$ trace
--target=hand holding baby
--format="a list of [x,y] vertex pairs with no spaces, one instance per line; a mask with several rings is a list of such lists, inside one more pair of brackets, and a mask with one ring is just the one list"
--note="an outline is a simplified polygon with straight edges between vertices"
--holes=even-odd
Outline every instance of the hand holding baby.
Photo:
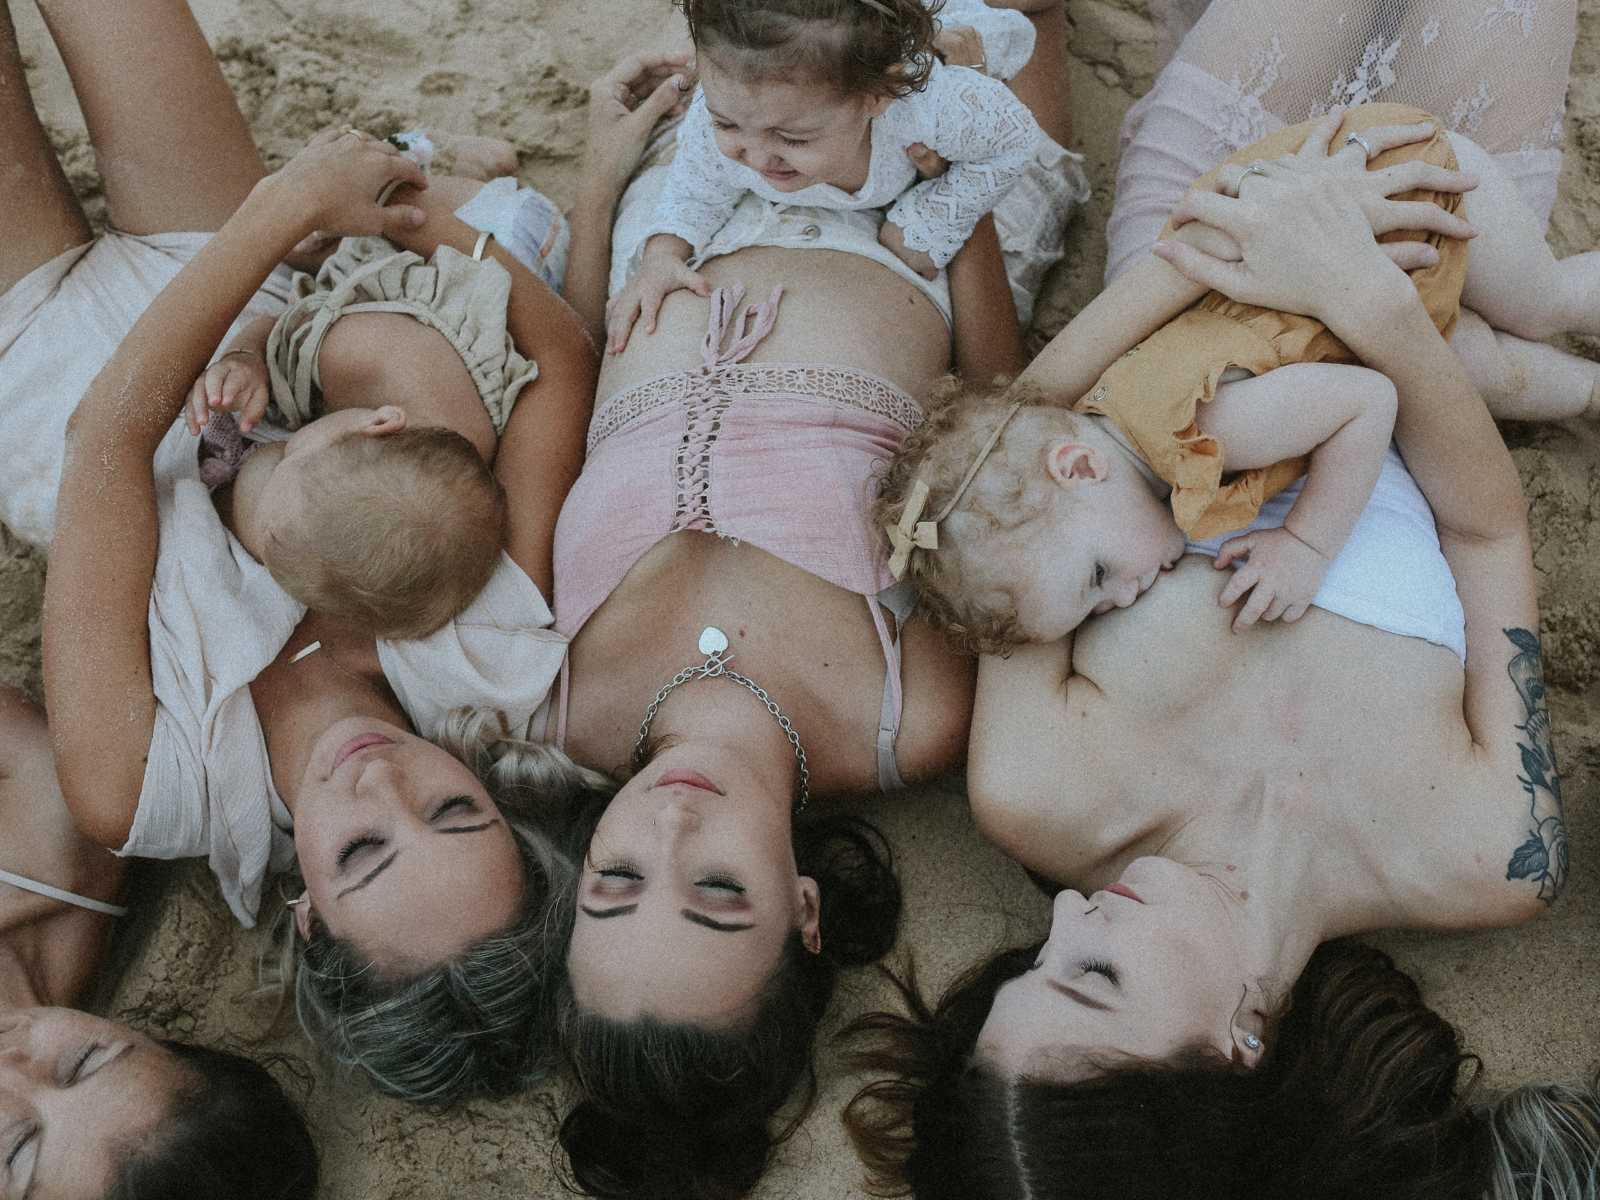
[[1240,632],[1260,620],[1294,622],[1303,616],[1314,600],[1331,560],[1287,529],[1279,527],[1254,531],[1223,543],[1213,564],[1221,570],[1244,558],[1221,593],[1217,603],[1227,608],[1249,595],[1233,624],[1233,632]]

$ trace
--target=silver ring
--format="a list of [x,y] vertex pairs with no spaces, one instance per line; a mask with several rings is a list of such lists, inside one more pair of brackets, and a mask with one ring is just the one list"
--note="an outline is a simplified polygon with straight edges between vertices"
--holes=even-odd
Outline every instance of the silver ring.
[[1345,141],[1345,145],[1355,144],[1360,146],[1363,150],[1366,157],[1369,161],[1374,156],[1374,152],[1369,142],[1360,133],[1349,133]]
[[1240,195],[1244,181],[1252,175],[1259,175],[1266,178],[1268,174],[1265,164],[1258,160],[1248,165],[1242,173],[1236,186],[1235,195]]

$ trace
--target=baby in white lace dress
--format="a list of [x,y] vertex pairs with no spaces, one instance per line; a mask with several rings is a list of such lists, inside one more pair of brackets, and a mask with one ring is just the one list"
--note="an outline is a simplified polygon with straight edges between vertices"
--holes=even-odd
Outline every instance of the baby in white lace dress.
[[[637,273],[608,306],[608,350],[620,353],[638,319],[651,333],[664,296],[683,287],[707,296],[708,284],[690,265],[750,191],[773,203],[836,209],[887,209],[879,241],[919,274],[931,279],[946,265],[1033,158],[1046,137],[1024,104],[999,80],[1015,75],[1033,54],[1034,28],[1017,4],[992,6],[976,0],[772,0],[680,0],[695,42],[701,85],[678,132],[677,149]],[[933,47],[940,24],[971,29],[981,44],[981,70],[939,61]],[[931,152],[949,163],[944,174],[921,182],[911,153]]]

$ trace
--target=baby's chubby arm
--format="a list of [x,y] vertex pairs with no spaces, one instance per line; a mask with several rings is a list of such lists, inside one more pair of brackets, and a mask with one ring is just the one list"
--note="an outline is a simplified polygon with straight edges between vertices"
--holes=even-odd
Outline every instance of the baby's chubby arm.
[[966,241],[980,218],[991,210],[1032,159],[1045,135],[1025,105],[1004,85],[970,69],[936,65],[925,90],[895,102],[912,107],[922,129],[917,139],[949,162],[949,170],[939,178],[920,183],[903,193],[888,211],[887,220],[906,249],[926,253],[935,267],[943,268]]
[[730,163],[717,147],[703,93],[691,103],[679,131],[677,149],[672,160],[637,271],[622,290],[606,305],[607,352],[615,354],[625,349],[634,324],[643,319],[646,334],[653,334],[661,303],[673,290],[688,289],[703,297],[710,295],[709,285],[701,275],[686,265],[690,256],[700,250],[731,217],[745,189],[729,169]]
[[1314,598],[1327,568],[1341,550],[1373,491],[1394,426],[1397,404],[1395,387],[1386,376],[1364,367],[1333,364],[1291,364],[1258,377],[1220,385],[1213,400],[1197,414],[1196,425],[1223,445],[1226,471],[1264,467],[1300,455],[1311,455],[1304,488],[1281,529],[1251,532],[1223,544],[1215,563],[1221,569],[1248,555],[1218,599],[1225,606],[1252,592],[1234,624],[1237,631],[1261,619],[1299,619]]

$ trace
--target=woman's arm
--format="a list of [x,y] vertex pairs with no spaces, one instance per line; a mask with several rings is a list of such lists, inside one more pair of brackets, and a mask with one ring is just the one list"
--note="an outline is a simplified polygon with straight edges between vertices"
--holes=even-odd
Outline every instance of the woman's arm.
[[[492,241],[486,251],[512,277],[506,317],[508,331],[519,352],[539,365],[538,377],[522,388],[502,434],[495,459],[495,474],[506,491],[508,506],[507,552],[548,598],[552,593],[554,528],[565,497],[581,471],[597,373],[597,354],[585,326],[576,311],[505,249]],[[480,233],[423,193],[410,198],[424,209],[426,220],[391,237],[401,247],[429,258],[443,245],[470,255]]]
[[1526,917],[1557,896],[1567,877],[1566,837],[1544,693],[1535,582],[1525,504],[1514,464],[1485,407],[1403,274],[1376,250],[1359,206],[1363,181],[1288,170],[1252,189],[1250,202],[1203,196],[1195,215],[1235,237],[1244,258],[1234,265],[1180,253],[1172,256],[1191,276],[1242,301],[1301,311],[1320,319],[1368,365],[1387,374],[1398,392],[1396,440],[1433,511],[1465,614],[1467,654],[1462,709],[1469,776],[1478,783],[1439,803],[1398,806],[1399,837],[1434,846],[1444,828],[1473,847],[1457,866],[1469,888],[1436,888],[1416,904],[1422,916],[1443,925],[1508,923]]
[[320,136],[281,172],[258,183],[239,210],[151,304],[91,386],[69,421],[45,600],[43,647],[45,685],[60,782],[69,808],[85,835],[113,849],[124,843],[136,809],[156,710],[150,671],[147,616],[158,545],[153,452],[181,412],[192,385],[237,315],[287,251],[316,227],[382,233],[417,215],[407,207],[380,209],[374,198],[392,178],[421,181],[420,171],[383,142],[332,133]]
[[1000,376],[1015,376],[1026,361],[1023,341],[992,215],[982,217],[970,239],[949,264],[948,277],[953,318],[953,357],[955,370],[967,380],[983,383]]

